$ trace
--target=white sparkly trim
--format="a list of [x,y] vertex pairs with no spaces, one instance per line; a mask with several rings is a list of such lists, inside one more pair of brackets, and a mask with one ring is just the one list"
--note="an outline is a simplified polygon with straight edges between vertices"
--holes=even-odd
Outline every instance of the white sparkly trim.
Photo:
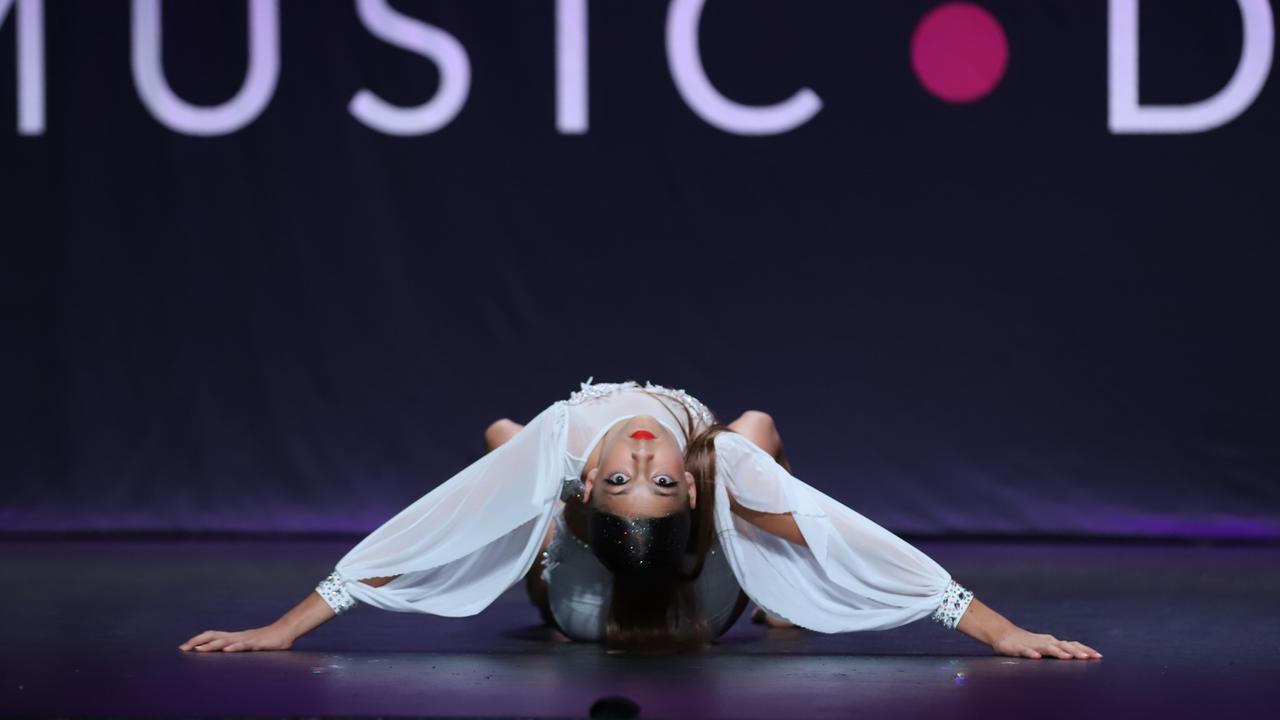
[[950,580],[944,594],[944,599],[931,616],[931,620],[937,621],[949,629],[955,629],[973,599],[974,594],[954,581]]
[[715,422],[714,414],[702,403],[682,389],[672,389],[647,381],[643,388],[633,380],[620,383],[592,383],[592,377],[580,384],[580,390],[572,392],[566,403],[573,405],[609,395],[621,390],[630,388],[639,389],[673,398],[689,409],[705,428]]
[[335,570],[316,586],[316,592],[320,595],[336,614],[340,615],[354,607],[358,603],[345,589],[342,576]]

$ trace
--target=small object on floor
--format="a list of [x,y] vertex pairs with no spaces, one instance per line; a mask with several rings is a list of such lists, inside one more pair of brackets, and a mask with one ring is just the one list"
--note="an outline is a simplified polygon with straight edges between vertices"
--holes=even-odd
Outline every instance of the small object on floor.
[[628,698],[619,696],[610,696],[600,698],[592,704],[589,713],[589,718],[602,718],[611,719],[634,718],[639,716],[640,708],[637,703]]

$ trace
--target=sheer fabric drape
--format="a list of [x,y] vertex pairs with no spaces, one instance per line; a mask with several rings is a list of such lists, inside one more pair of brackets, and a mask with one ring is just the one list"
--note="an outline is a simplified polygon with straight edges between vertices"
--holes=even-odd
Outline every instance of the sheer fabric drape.
[[[457,617],[477,614],[523,577],[534,562],[564,486],[579,480],[591,443],[619,418],[664,412],[670,404],[641,391],[635,384],[583,384],[583,390],[544,409],[511,440],[473,463],[378,527],[343,556],[316,589],[338,614],[362,603],[387,610]],[[717,435],[716,530],[727,559],[743,591],[759,606],[802,627],[826,633],[887,629],[927,617],[953,629],[973,598],[943,567],[906,541],[786,471],[767,453],[739,434],[728,432]],[[792,514],[807,544],[799,545],[770,534],[731,512],[729,495],[747,508],[763,512]],[[399,575],[376,589],[358,580]]]

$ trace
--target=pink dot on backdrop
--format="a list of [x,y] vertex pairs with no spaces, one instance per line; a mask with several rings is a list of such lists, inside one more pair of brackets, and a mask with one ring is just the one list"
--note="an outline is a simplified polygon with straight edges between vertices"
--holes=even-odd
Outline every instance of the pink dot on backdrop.
[[947,2],[936,7],[923,17],[914,31],[910,47],[912,67],[922,85],[931,93],[942,100],[953,103],[973,102],[986,96],[1000,83],[1008,64],[1008,45],[1006,36],[999,22],[985,9],[971,2]]

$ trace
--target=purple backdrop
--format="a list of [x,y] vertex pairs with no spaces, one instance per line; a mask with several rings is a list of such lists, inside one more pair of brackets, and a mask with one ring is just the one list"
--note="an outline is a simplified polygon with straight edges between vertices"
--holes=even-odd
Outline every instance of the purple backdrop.
[[0,196],[3,434],[0,516],[4,531],[131,530],[367,531],[479,456],[483,427],[499,416],[527,419],[586,380],[644,379],[689,390],[726,418],[753,407],[776,417],[799,476],[896,532],[1280,538],[1276,209],[1280,114],[1270,64],[1241,51],[1271,28],[1227,0],[1141,4],[1136,34],[1125,34],[1127,2],[993,0],[939,15],[933,2],[809,3],[299,2],[280,2],[171,4],[158,19],[147,2],[15,3],[0,20]]

